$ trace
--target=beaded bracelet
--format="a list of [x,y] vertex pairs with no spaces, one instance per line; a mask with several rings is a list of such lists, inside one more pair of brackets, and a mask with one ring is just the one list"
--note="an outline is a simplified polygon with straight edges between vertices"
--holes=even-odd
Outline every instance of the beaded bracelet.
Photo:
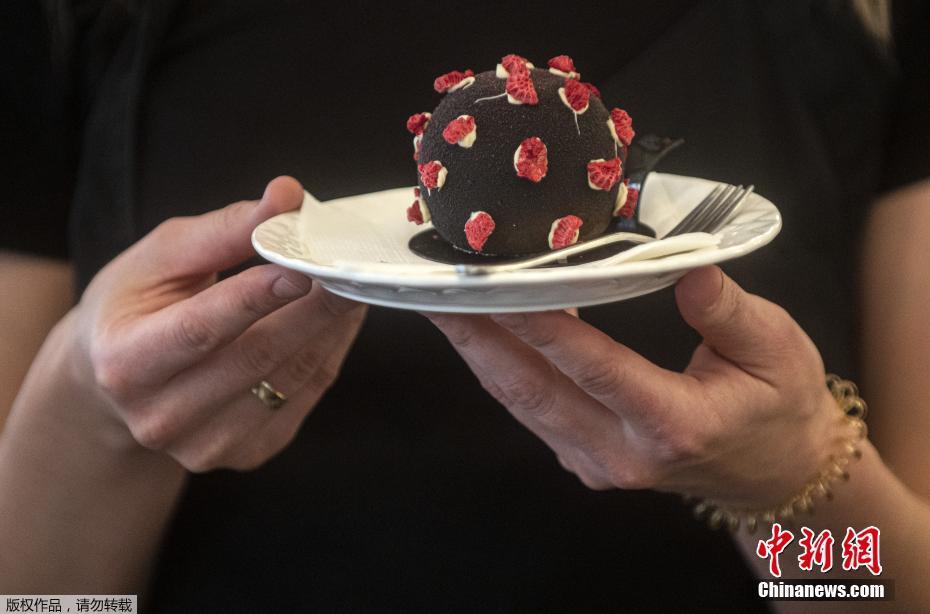
[[709,499],[702,500],[694,506],[695,518],[706,519],[710,527],[716,529],[725,525],[730,531],[736,531],[744,520],[749,533],[754,533],[760,521],[770,524],[780,520],[792,519],[798,512],[813,513],[814,497],[822,497],[828,500],[832,499],[831,485],[838,479],[848,481],[849,475],[846,470],[851,458],[858,460],[862,455],[857,444],[867,436],[867,427],[864,421],[867,413],[867,404],[859,396],[857,386],[851,381],[842,379],[833,374],[827,374],[826,383],[841,412],[841,420],[854,427],[853,435],[842,439],[842,451],[838,454],[831,454],[824,469],[795,495],[782,504],[762,509],[733,508]]

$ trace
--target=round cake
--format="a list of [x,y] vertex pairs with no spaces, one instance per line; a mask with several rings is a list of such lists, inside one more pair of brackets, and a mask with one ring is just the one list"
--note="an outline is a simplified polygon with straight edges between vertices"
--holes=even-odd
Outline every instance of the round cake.
[[407,218],[418,225],[430,221],[441,237],[459,249],[475,253],[503,256],[530,254],[563,247],[604,232],[613,216],[632,217],[638,196],[623,177],[623,164],[634,133],[629,115],[618,107],[608,112],[595,86],[584,82],[568,55],[552,58],[544,71],[518,55],[503,57],[496,70],[475,75],[471,70],[450,72],[435,79],[434,89],[445,96],[432,113],[418,113],[408,118],[407,129],[414,134],[414,158],[417,163],[418,185],[413,203],[407,210]]

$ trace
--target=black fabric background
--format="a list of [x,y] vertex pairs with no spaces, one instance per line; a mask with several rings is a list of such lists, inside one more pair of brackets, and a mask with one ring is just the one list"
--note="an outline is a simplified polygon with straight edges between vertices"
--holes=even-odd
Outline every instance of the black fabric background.
[[[22,119],[8,126],[22,147],[4,203],[1,245],[61,256],[69,252],[83,287],[98,268],[166,217],[203,211],[260,194],[266,181],[279,174],[292,174],[320,199],[407,185],[416,180],[405,118],[436,105],[431,79],[450,69],[488,70],[505,53],[517,52],[541,64],[557,53],[571,54],[585,77],[600,86],[605,102],[629,109],[638,131],[683,136],[688,143],[665,159],[660,170],[752,184],[782,209],[785,229],[767,248],[724,266],[744,287],[785,306],[814,338],[830,370],[856,378],[855,243],[871,199],[878,191],[928,176],[926,4],[902,3],[897,62],[882,58],[840,2],[736,1],[587,4],[544,10],[506,1],[487,8],[452,2],[412,2],[402,8],[349,1],[320,8],[289,1],[224,3],[203,1],[153,4],[85,2],[61,18],[74,26],[44,37],[42,16],[24,17],[20,39],[2,39],[8,58],[30,48],[36,54],[4,68],[3,103]],[[490,400],[438,332],[414,313],[373,308],[341,377],[288,449],[257,472],[218,472],[193,478],[169,532],[153,586],[153,612],[271,611],[275,607],[328,611],[653,611],[673,607],[691,611],[764,611],[750,574],[727,536],[705,530],[675,496],[645,492],[591,492],[560,468],[550,452]],[[665,367],[682,369],[698,339],[678,317],[670,290],[629,301],[583,310],[583,318]]]

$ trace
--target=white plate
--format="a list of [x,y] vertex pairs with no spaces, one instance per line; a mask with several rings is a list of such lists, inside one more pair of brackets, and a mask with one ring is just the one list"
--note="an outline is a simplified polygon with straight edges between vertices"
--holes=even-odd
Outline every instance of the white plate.
[[[591,263],[583,265],[528,270],[471,277],[459,276],[451,265],[438,264],[415,255],[406,246],[411,237],[425,228],[406,222],[405,211],[414,198],[410,187],[348,197],[320,204],[308,193],[300,210],[273,217],[256,228],[251,239],[257,251],[269,261],[305,273],[336,294],[371,304],[414,310],[471,313],[534,311],[600,304],[627,299],[667,287],[693,268],[743,256],[769,243],[781,229],[781,217],[775,205],[754,192],[727,225],[716,233],[717,245],[656,259],[605,264]],[[670,229],[717,184],[710,180],[651,172],[644,186],[640,220],[656,230],[659,236]]]

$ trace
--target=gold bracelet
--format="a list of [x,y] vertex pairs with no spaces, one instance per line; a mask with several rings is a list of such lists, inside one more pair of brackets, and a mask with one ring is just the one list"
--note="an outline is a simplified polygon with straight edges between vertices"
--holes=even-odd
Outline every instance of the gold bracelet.
[[798,512],[813,513],[815,496],[832,499],[831,485],[839,478],[847,482],[849,475],[846,470],[851,458],[859,459],[862,455],[857,445],[867,436],[867,427],[864,421],[867,413],[867,404],[859,397],[857,385],[848,380],[844,380],[833,374],[827,374],[826,383],[841,412],[841,420],[854,428],[854,435],[842,438],[842,451],[838,454],[830,454],[826,468],[804,486],[800,492],[781,504],[763,509],[734,508],[709,499],[702,500],[694,506],[695,518],[706,519],[711,528],[725,527],[735,532],[744,521],[749,533],[754,533],[760,521],[770,524],[780,520],[791,520]]

